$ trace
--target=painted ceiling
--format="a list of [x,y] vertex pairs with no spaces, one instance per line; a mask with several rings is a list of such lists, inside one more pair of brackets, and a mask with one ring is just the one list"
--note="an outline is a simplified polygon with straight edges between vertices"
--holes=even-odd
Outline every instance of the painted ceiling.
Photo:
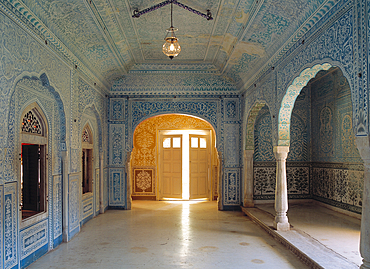
[[1,0],[20,12],[43,36],[50,43],[93,80],[113,93],[154,93],[159,87],[172,94],[180,90],[191,94],[196,90],[218,93],[238,93],[251,84],[256,76],[268,68],[306,32],[313,26],[316,21],[330,9],[335,0],[180,0],[178,1],[205,14],[209,9],[214,19],[208,20],[173,4],[173,25],[179,29],[176,33],[182,49],[181,53],[171,61],[162,51],[166,29],[170,27],[170,5],[142,15],[138,18],[132,18],[133,10],[142,10],[162,2],[159,0]]

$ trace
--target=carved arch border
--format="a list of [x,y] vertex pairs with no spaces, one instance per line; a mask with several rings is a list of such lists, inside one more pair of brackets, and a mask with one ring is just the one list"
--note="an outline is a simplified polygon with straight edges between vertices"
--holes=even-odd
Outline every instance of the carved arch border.
[[293,81],[287,89],[285,94],[281,102],[278,119],[278,137],[277,146],[290,146],[290,126],[291,116],[295,103],[296,99],[300,93],[303,87],[305,87],[310,80],[315,77],[318,72],[322,70],[328,70],[333,66],[329,63],[325,63],[321,64],[317,64],[310,68],[304,69]]
[[221,145],[221,139],[222,139],[220,131],[220,123],[217,119],[217,124],[216,126],[208,119],[203,115],[202,114],[194,113],[186,111],[179,111],[167,110],[169,111],[165,111],[155,112],[140,118],[131,126],[130,135],[130,140],[129,151],[132,151],[133,147],[133,139],[134,133],[138,125],[148,119],[154,117],[169,114],[181,115],[195,117],[199,118],[202,120],[206,121],[212,128],[215,134],[216,146],[218,152],[223,152],[223,147],[219,146]]
[[247,118],[246,131],[245,150],[254,150],[254,130],[255,122],[257,118],[259,112],[266,104],[267,106],[267,102],[263,101],[256,101],[250,110]]
[[[89,104],[91,105],[87,105],[83,110],[82,115],[88,110],[92,110],[91,111],[94,115],[97,122],[98,131],[97,136],[98,134],[98,142],[99,152],[102,152],[103,150],[102,145],[103,147],[102,142],[103,138],[102,137],[102,123],[100,115],[97,110],[95,104]],[[82,134],[84,128],[89,121],[87,120],[83,122],[82,121],[80,122],[84,124],[82,125],[81,123],[82,128],[80,130],[79,134]],[[91,122],[90,123],[90,131],[91,129],[93,136],[94,134]]]
[[[40,80],[43,87],[45,87],[52,95],[57,105],[58,109],[60,124],[60,135],[61,151],[67,151],[66,140],[66,119],[64,107],[62,99],[58,91],[52,86],[51,86],[49,78],[46,72],[37,73],[29,72],[25,71],[15,78],[13,82],[13,85],[9,94],[12,97],[15,92],[17,86],[19,82],[23,79]],[[32,103],[31,100],[28,104]],[[46,115],[45,111],[42,112]]]

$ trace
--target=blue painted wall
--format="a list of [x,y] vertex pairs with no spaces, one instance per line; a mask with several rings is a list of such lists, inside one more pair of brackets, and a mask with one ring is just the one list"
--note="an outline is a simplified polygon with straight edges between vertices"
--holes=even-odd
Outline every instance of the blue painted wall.
[[[296,100],[292,114],[290,131],[291,140],[287,162],[287,170],[288,192],[289,198],[312,198],[354,212],[361,213],[363,177],[363,163],[356,146],[352,122],[352,104],[350,88],[347,80],[343,75],[339,68],[332,68],[327,71],[320,71],[302,90]],[[254,197],[257,200],[274,199],[275,179],[275,170],[276,164],[274,160],[272,136],[272,122],[269,110],[266,105],[259,112],[255,124],[254,182],[255,186]]]
[[[94,149],[96,162],[95,169],[100,169],[99,161],[99,151],[104,158],[107,138],[102,134],[106,133],[106,117],[107,111],[106,98],[100,89],[96,89],[82,73],[71,64],[67,63],[41,40],[30,34],[7,16],[0,12],[0,31],[1,35],[0,50],[1,54],[0,75],[0,112],[3,116],[3,122],[0,127],[0,228],[1,232],[0,241],[0,268],[25,267],[47,252],[54,248],[62,242],[63,234],[63,228],[70,239],[80,229],[81,223],[99,213],[99,200],[98,191],[94,190],[90,200],[82,202],[80,152],[81,154],[81,137],[84,117],[88,117],[93,126],[96,145]],[[20,179],[20,126],[26,106],[33,103],[37,104],[40,108],[48,127],[47,191],[48,199],[46,213],[22,221],[19,211],[20,195],[19,189]],[[64,226],[62,218],[63,188],[69,192],[68,204],[63,206],[68,208],[68,230]],[[105,191],[107,188],[107,177],[103,177],[102,181]],[[62,166],[62,155],[66,156],[65,167]],[[101,169],[105,168],[105,157]],[[102,199],[107,203],[106,194]],[[86,213],[85,208],[93,209]]]

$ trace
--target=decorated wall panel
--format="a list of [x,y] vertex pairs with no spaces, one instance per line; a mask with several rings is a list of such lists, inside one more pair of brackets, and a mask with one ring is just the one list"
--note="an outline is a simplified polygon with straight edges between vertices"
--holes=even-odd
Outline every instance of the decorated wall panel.
[[319,72],[312,83],[309,83],[312,94],[312,105],[315,109],[312,110],[312,135],[313,133],[312,147],[313,175],[312,179],[313,189],[313,194],[315,198],[326,203],[355,212],[360,213],[362,204],[362,193],[363,177],[363,164],[356,145],[352,122],[352,104],[350,87],[347,80],[343,75],[339,68],[329,69],[329,72]]
[[81,217],[81,221],[84,222],[87,218],[91,218],[92,217],[94,212],[93,211],[93,195],[91,194],[85,194],[84,196],[83,194],[82,202]]
[[225,124],[224,126],[225,130],[224,132],[225,140],[225,144],[224,142],[225,148],[224,150],[225,154],[225,166],[228,167],[238,167],[240,163],[240,133],[239,124]]
[[107,168],[105,168],[103,174],[104,190],[103,188],[104,198],[103,200],[104,204],[104,208],[105,210],[108,206],[109,202],[109,191],[108,184],[109,184],[108,180],[109,176],[108,173],[109,169]]
[[156,186],[155,184],[156,180],[155,169],[141,168],[143,169],[137,168],[133,168],[133,179],[134,181],[132,185],[133,190],[132,191],[132,195],[148,195],[155,196],[156,194]]
[[223,193],[224,205],[227,206],[233,206],[240,205],[240,169],[230,168],[225,168],[224,182],[223,187]]
[[82,191],[80,187],[81,187],[81,177],[79,173],[75,174],[71,174],[69,175],[68,190],[69,198],[68,202],[69,218],[69,232],[72,233],[75,229],[79,228],[80,222],[80,198]]
[[271,116],[268,107],[264,106],[259,112],[255,122],[254,131],[254,162],[263,161],[273,161],[274,159],[272,139],[272,129]]
[[54,240],[58,238],[62,233],[62,176],[60,175],[55,175],[53,181],[53,185],[54,183],[53,190],[53,226]]
[[18,227],[18,211],[17,182],[11,182],[4,185],[4,268],[11,268],[18,263]]
[[31,254],[47,244],[48,242],[48,233],[49,235],[48,226],[48,221],[44,220],[30,227],[20,231],[21,256],[22,260],[29,256]]
[[239,121],[239,110],[240,112],[239,105],[239,99],[233,98],[225,98],[224,101],[224,120],[227,121]]
[[120,207],[124,207],[126,204],[126,176],[124,170],[125,169],[115,169],[111,168],[110,170],[109,168],[109,206]]
[[123,121],[124,119],[125,112],[124,99],[114,98],[116,99],[111,99],[110,106],[110,120],[113,121]]
[[[341,167],[340,165],[317,165],[313,169],[312,181],[313,187],[313,197],[318,200],[323,202],[352,212],[361,213],[362,209],[363,182],[364,172],[363,170],[356,170]],[[361,169],[361,167],[356,168]]]
[[[308,163],[305,164],[301,163],[289,162],[286,169],[287,183],[288,199],[294,199],[309,198],[312,196],[311,191],[311,185],[310,164]],[[254,164],[254,200],[274,200],[275,196],[276,176],[276,162],[259,162]]]
[[109,124],[109,138],[110,136],[109,143],[109,164],[115,166],[123,166],[125,161],[125,153],[124,148],[125,150],[124,144],[125,146],[125,126],[122,124]]

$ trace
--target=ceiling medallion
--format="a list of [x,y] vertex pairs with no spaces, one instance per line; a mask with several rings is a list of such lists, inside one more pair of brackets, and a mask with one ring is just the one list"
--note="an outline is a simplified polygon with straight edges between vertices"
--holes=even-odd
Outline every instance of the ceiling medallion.
[[138,18],[142,15],[146,13],[150,12],[165,6],[171,3],[171,26],[167,29],[167,33],[165,37],[165,42],[162,47],[163,53],[171,59],[177,56],[181,51],[181,47],[178,41],[178,39],[175,35],[175,33],[178,29],[173,27],[173,3],[187,10],[205,18],[208,20],[212,20],[213,18],[209,9],[206,14],[202,13],[175,0],[168,0],[161,3],[148,8],[138,12],[138,9],[134,9],[132,17],[134,18]]

